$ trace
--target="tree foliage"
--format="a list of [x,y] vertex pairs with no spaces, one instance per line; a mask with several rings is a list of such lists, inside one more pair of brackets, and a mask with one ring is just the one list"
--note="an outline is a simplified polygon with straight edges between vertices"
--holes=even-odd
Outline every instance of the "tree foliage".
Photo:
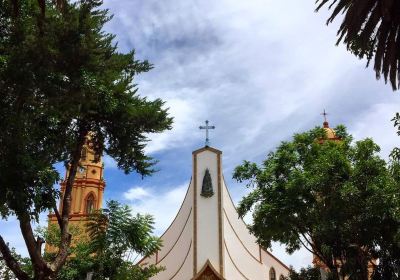
[[322,280],[321,274],[319,268],[308,266],[310,267],[305,268],[301,268],[299,272],[295,271],[292,267],[291,269],[289,272],[289,273],[288,277],[285,277],[285,279],[290,280]]
[[[76,234],[79,238],[75,239],[70,251],[70,257],[58,275],[58,279],[63,280],[76,280],[85,279],[88,273],[92,273],[93,280],[110,279],[119,279],[123,280],[134,279],[142,280],[147,279],[159,272],[163,268],[152,265],[146,267],[142,267],[133,263],[138,255],[151,255],[161,248],[161,240],[152,235],[154,221],[152,217],[148,215],[132,215],[132,210],[127,206],[122,205],[115,201],[108,201],[106,208],[93,213],[87,222],[84,228],[81,227],[75,228]],[[55,225],[47,230],[42,231],[41,234],[49,245],[57,247],[60,241],[60,231]],[[45,257],[49,260],[54,259],[55,253],[48,253]]]
[[[67,258],[71,237],[68,228],[72,186],[79,163],[82,148],[90,132],[93,149],[100,155],[105,153],[113,157],[125,172],[137,172],[144,176],[152,174],[155,161],[144,153],[148,133],[157,133],[170,128],[172,120],[168,116],[162,99],[149,100],[138,95],[134,80],[136,75],[150,70],[152,66],[146,61],[138,61],[133,50],[126,54],[118,52],[113,35],[103,31],[103,27],[111,18],[107,10],[101,10],[102,0],[65,1],[63,8],[59,9],[55,3],[47,0],[45,16],[36,0],[18,1],[0,0],[0,86],[2,97],[0,101],[0,168],[2,172],[0,179],[0,214],[4,219],[13,214],[17,217],[32,262],[35,279],[47,279],[58,272]],[[38,214],[51,208],[57,215],[61,233],[61,241],[58,255],[50,264],[40,255],[42,243],[33,233],[31,222],[38,220]],[[66,184],[61,213],[57,211],[56,200],[59,195],[52,186],[60,180],[53,164],[64,161],[71,166]],[[0,249],[6,263],[20,279],[29,279],[10,252],[5,240],[0,235]],[[18,17],[14,14],[18,8]]]
[[[321,128],[316,128],[307,132],[294,135],[292,141],[282,142],[275,151],[270,153],[260,166],[246,161],[235,169],[234,178],[240,182],[247,181],[251,191],[241,202],[238,209],[241,217],[252,210],[253,222],[250,228],[263,246],[270,247],[272,241],[278,241],[286,245],[287,251],[291,253],[303,246],[315,255],[339,279],[339,272],[342,277],[346,275],[353,279],[368,279],[368,265],[374,266],[373,260],[377,258],[381,260],[387,258],[388,272],[393,266],[396,256],[390,253],[399,249],[400,226],[399,203],[399,162],[394,160],[389,164],[379,157],[379,146],[369,139],[354,142],[342,126],[338,129],[343,137],[340,142],[326,139],[325,130]],[[380,262],[379,266],[384,266],[384,262]]]
[[317,0],[317,11],[323,7],[329,4],[329,8],[334,10],[328,20],[327,24],[331,23],[340,13],[345,15],[338,31],[338,39],[337,43],[344,42],[350,51],[360,58],[367,58],[369,64],[373,59],[377,80],[383,75],[385,82],[390,81],[393,90],[399,89],[400,83],[399,77],[400,73],[400,2],[395,0],[380,1],[378,0]]

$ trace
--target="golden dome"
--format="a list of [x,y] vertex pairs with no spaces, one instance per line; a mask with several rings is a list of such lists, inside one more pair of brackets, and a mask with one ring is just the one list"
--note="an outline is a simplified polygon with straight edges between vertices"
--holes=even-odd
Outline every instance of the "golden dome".
[[323,127],[326,133],[326,135],[327,139],[336,140],[338,140],[339,139],[336,134],[335,130],[329,127],[329,125],[327,121],[326,120],[323,124]]

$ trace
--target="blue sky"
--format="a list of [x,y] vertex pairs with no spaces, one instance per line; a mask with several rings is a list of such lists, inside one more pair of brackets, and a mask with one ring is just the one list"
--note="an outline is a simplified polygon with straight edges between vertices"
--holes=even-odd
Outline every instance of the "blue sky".
[[[342,46],[335,46],[338,22],[326,27],[327,11],[315,13],[314,1],[270,0],[237,1],[229,0],[167,0],[163,1],[147,0],[106,0],[105,5],[115,17],[105,28],[116,35],[120,52],[125,52],[135,48],[138,59],[147,59],[155,65],[153,70],[138,77],[139,93],[151,99],[159,97],[165,100],[175,121],[173,130],[157,135],[149,135],[150,141],[147,150],[158,161],[158,173],[143,180],[135,174],[127,175],[117,169],[112,159],[105,157],[106,199],[117,199],[132,206],[135,211],[154,214],[156,221],[156,233],[160,234],[169,224],[177,212],[185,194],[191,174],[191,152],[204,144],[204,133],[197,128],[207,119],[217,128],[211,132],[211,145],[223,151],[223,164],[224,176],[236,203],[247,192],[246,188],[232,180],[232,170],[245,159],[258,162],[281,141],[289,139],[293,133],[303,131],[322,124],[323,119],[320,113],[326,108],[330,125],[345,124],[356,139],[371,137],[382,147],[382,155],[386,157],[391,149],[399,143],[390,119],[398,109],[399,95],[381,80],[376,82],[374,71],[365,68],[366,62],[358,60]],[[310,255],[302,250],[291,256],[287,255],[282,247],[275,245],[272,252],[286,263],[297,268],[311,263]],[[11,219],[7,222],[0,222],[0,232],[19,252],[24,252],[22,240],[18,233],[18,225]]]

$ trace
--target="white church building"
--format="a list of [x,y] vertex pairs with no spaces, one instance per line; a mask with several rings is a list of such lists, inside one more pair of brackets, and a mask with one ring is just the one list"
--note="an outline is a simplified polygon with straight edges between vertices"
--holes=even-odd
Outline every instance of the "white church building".
[[166,269],[155,276],[151,280],[210,280],[218,279],[235,280],[278,280],[288,275],[289,268],[269,252],[258,245],[255,237],[250,234],[243,220],[239,218],[225,182],[222,172],[222,152],[216,149],[207,146],[193,152],[193,174],[185,198],[177,215],[172,223],[162,236],[163,247],[155,254],[141,260],[140,265],[156,264]]

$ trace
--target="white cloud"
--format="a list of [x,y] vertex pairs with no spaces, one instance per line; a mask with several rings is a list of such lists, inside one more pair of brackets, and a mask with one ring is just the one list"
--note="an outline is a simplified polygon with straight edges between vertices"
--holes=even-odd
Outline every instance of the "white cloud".
[[128,200],[141,200],[151,196],[149,192],[142,187],[133,187],[123,194],[124,198]]
[[151,214],[155,219],[155,233],[160,236],[167,228],[173,220],[177,213],[184,199],[189,183],[188,181],[178,186],[172,187],[147,188],[143,187],[133,187],[122,195],[131,202],[127,204],[131,206],[134,212],[145,214]]
[[[204,137],[198,131],[198,126],[207,118],[218,128],[211,136],[211,142],[220,147],[234,159],[250,159],[258,156],[297,131],[309,128],[322,122],[319,114],[323,108],[329,109],[332,116],[339,113],[336,107],[346,105],[348,117],[344,121],[351,122],[350,111],[358,111],[368,115],[369,107],[374,101],[373,90],[389,93],[390,88],[376,82],[371,69],[365,70],[365,61],[359,61],[342,46],[335,47],[337,22],[326,28],[325,21],[329,13],[325,11],[314,13],[315,5],[311,2],[307,3],[288,1],[267,1],[261,0],[246,2],[228,0],[222,1],[201,1],[171,0],[167,2],[151,1],[110,1],[108,5],[116,15],[109,28],[118,34],[123,43],[130,42],[125,47],[135,47],[142,58],[148,58],[156,65],[153,70],[139,77],[139,92],[151,98],[159,97],[165,100],[175,121],[172,131],[156,135],[148,135],[151,140],[146,150],[151,153],[164,151],[189,145]],[[358,85],[358,92],[349,92],[350,83]],[[358,98],[372,101],[361,107]],[[129,11],[146,15],[142,17],[130,16]],[[366,88],[372,94],[361,97]],[[347,97],[354,94],[354,98]]]
[[351,131],[356,140],[360,140],[368,137],[372,137],[377,144],[381,147],[381,155],[386,159],[394,147],[399,147],[399,137],[396,133],[396,128],[394,128],[393,124],[390,120],[394,117],[395,113],[399,111],[398,105],[391,103],[379,103],[372,106],[369,110],[368,114],[363,115],[355,119],[351,127]]
[[[145,149],[147,153],[152,153],[181,146],[188,141],[193,141],[194,134],[189,132],[195,130],[198,122],[200,111],[197,107],[196,100],[192,100],[178,97],[166,99],[165,107],[169,109],[170,116],[174,118],[174,122],[172,130],[164,132],[160,134],[152,134],[147,136],[152,140],[148,144]],[[190,95],[189,89],[181,89]]]

